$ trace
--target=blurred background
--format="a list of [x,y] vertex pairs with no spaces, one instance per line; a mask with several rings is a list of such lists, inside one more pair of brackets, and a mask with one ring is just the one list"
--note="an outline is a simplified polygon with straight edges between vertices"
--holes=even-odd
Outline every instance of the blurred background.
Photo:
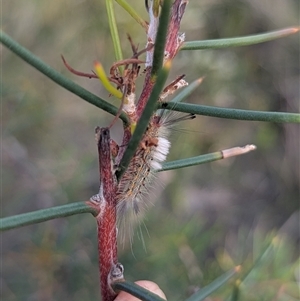
[[[149,210],[141,226],[137,227],[133,245],[120,246],[120,261],[125,267],[125,275],[128,280],[148,279],[158,283],[170,300],[182,300],[195,290],[206,285],[235,265],[242,264],[244,273],[262,253],[272,237],[277,236],[275,251],[261,263],[248,277],[248,283],[240,289],[244,300],[298,300],[299,265],[299,125],[230,120],[199,116],[194,120],[181,123],[171,136],[172,148],[168,160],[179,159],[252,143],[258,146],[256,151],[240,157],[158,174],[158,182],[146,201],[155,204]],[[1,209],[3,217],[79,201],[85,201],[98,190],[98,167],[94,131],[95,126],[108,126],[113,117],[58,86],[1,45],[2,67],[2,178]],[[97,249],[95,220],[87,213],[12,230],[2,234],[2,300],[99,300]],[[299,34],[282,39],[254,46],[221,50],[181,51],[175,59],[169,81],[184,73],[188,82],[205,75],[205,80],[195,93],[186,100],[190,103],[251,110],[299,112]],[[29,0],[25,1],[3,1],[2,6],[2,29],[18,42],[55,69],[85,88],[118,106],[118,102],[108,96],[99,81],[77,77],[66,70],[60,58],[62,53],[73,68],[86,72],[90,71],[95,60],[101,61],[107,71],[115,60],[108,25],[104,1],[65,0],[61,1]],[[257,0],[204,0],[189,2],[180,30],[186,33],[186,40],[213,39],[255,34],[299,24],[299,0]],[[116,3],[115,7],[124,57],[131,57],[131,49],[126,37],[128,32],[141,49],[145,46],[145,33]],[[143,1],[128,0],[146,20],[147,16]],[[224,300],[232,287],[228,285],[208,300]],[[120,143],[123,128],[119,122],[112,130],[112,137]]]

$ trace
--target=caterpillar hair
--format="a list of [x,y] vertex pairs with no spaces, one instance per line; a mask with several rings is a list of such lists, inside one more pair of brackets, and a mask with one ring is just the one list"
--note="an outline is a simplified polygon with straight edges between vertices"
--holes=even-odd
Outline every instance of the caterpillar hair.
[[118,235],[124,245],[127,235],[132,243],[133,231],[133,225],[138,222],[146,208],[153,203],[149,197],[149,191],[152,185],[157,170],[161,169],[161,163],[165,161],[170,149],[171,144],[168,138],[170,134],[170,130],[176,123],[181,121],[195,118],[195,114],[189,114],[178,117],[172,117],[172,113],[169,113],[164,110],[160,110],[152,116],[147,129],[137,150],[127,169],[122,177],[118,186],[117,195],[117,208],[119,231]]

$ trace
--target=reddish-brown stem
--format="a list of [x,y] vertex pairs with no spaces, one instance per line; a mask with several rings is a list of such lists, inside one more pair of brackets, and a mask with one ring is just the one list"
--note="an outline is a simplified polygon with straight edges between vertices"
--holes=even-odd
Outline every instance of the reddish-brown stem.
[[131,132],[130,127],[124,127],[124,131],[123,138],[121,145],[120,144],[118,154],[115,160],[115,164],[118,165],[119,165],[122,158],[126,149],[130,139],[132,135],[131,136]]
[[166,45],[165,50],[168,54],[168,59],[173,59],[176,55],[179,50],[180,47],[183,42],[184,41],[180,39],[180,35],[179,32],[181,20],[185,11],[186,6],[189,2],[186,0],[175,0],[172,6],[170,20],[168,30]]
[[65,58],[61,55],[61,57],[66,68],[72,73],[79,76],[84,77],[93,78],[97,78],[99,77],[95,74],[91,73],[86,73],[78,71],[74,69],[66,62]]
[[[100,173],[100,190],[98,194],[90,199],[89,204],[95,209],[99,208],[99,213],[97,216],[99,260],[101,295],[103,301],[112,301],[116,295],[110,285],[110,281],[120,280],[123,276],[123,267],[118,263],[117,258],[116,221],[116,198],[117,184],[112,169],[109,128],[98,128],[96,132],[98,136],[99,169]],[[137,58],[142,53],[152,51],[154,41],[148,37],[148,46],[139,53],[129,37],[133,52],[133,57],[129,59],[117,62],[111,67],[109,80],[115,83],[124,93],[121,107],[117,115],[118,116],[121,110],[126,94],[134,93],[135,87],[135,80],[138,75],[139,69],[138,65],[143,62]],[[175,0],[172,7],[170,20],[165,49],[165,59],[173,59],[177,53],[183,41],[183,36],[179,35],[179,26],[188,0]],[[157,78],[151,76],[151,62],[147,61],[146,65],[144,86],[136,107],[130,118],[133,123],[137,122],[141,115],[145,107]],[[114,163],[119,165],[131,137],[132,128],[128,125],[124,130],[123,140]],[[92,78],[97,78],[96,74],[90,74],[77,71],[68,65],[64,58],[62,57],[64,63],[68,70],[77,75]],[[157,139],[153,138],[142,143],[141,147],[153,146],[157,145]],[[164,92],[167,92],[175,86],[183,77],[179,77],[165,88]],[[121,76],[116,69],[122,65],[125,65],[125,71]],[[133,68],[128,68],[131,63]]]
[[155,83],[155,81],[152,77],[151,79],[151,69],[149,66],[146,70],[145,77],[145,79],[141,95],[140,96],[137,105],[136,111],[137,113],[136,114],[138,118],[139,119],[143,111],[148,100],[152,90]]
[[145,63],[145,62],[136,58],[128,58],[130,59],[126,59],[119,61],[115,62],[112,66],[110,70],[111,77],[113,74],[114,76],[114,70],[120,66],[125,65],[134,64],[138,64]]
[[[172,6],[166,42],[165,51],[168,58],[172,60],[176,55],[180,47],[183,42],[182,38],[179,33],[181,19],[182,19],[186,6],[188,2],[187,0],[175,0]],[[148,100],[152,90],[155,83],[155,78],[150,77],[151,71],[151,67],[148,67],[146,70],[145,80],[142,92],[138,101],[137,106],[137,115],[139,119],[143,111]],[[151,51],[151,49],[147,51]]]
[[99,265],[100,274],[101,294],[103,301],[112,301],[116,295],[114,291],[112,290],[108,281],[112,270],[117,264],[117,250],[116,227],[116,181],[112,172],[110,145],[110,137],[109,128],[96,129],[99,134],[98,149],[99,157],[100,187],[99,196],[100,200],[99,204],[100,208],[100,213],[97,217],[98,235]]

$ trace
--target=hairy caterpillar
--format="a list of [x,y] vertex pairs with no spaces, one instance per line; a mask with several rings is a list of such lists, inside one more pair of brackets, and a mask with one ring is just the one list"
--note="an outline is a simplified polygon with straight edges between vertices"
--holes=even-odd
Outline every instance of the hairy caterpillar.
[[152,203],[149,199],[148,195],[155,176],[155,172],[161,168],[161,163],[166,160],[171,144],[168,139],[172,126],[179,121],[196,118],[194,114],[190,114],[179,117],[172,117],[171,113],[166,114],[163,110],[153,115],[149,123],[148,127],[138,148],[134,156],[119,183],[117,191],[117,210],[120,235],[122,243],[124,243],[125,237],[129,236],[131,242],[132,241],[134,221],[138,221],[141,213]]

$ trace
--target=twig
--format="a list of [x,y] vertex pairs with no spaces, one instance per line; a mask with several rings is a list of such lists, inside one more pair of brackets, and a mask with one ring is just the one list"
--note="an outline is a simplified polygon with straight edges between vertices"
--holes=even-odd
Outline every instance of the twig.
[[[90,199],[91,207],[99,206],[99,213],[96,217],[98,230],[99,269],[100,273],[101,296],[103,301],[111,301],[115,298],[116,294],[113,290],[110,285],[115,275],[115,270],[120,270],[117,258],[116,219],[116,181],[112,171],[109,128],[102,128],[96,127],[96,136],[98,144],[100,183],[99,193]],[[118,271],[118,278],[120,273]],[[123,267],[121,272],[123,273]]]

